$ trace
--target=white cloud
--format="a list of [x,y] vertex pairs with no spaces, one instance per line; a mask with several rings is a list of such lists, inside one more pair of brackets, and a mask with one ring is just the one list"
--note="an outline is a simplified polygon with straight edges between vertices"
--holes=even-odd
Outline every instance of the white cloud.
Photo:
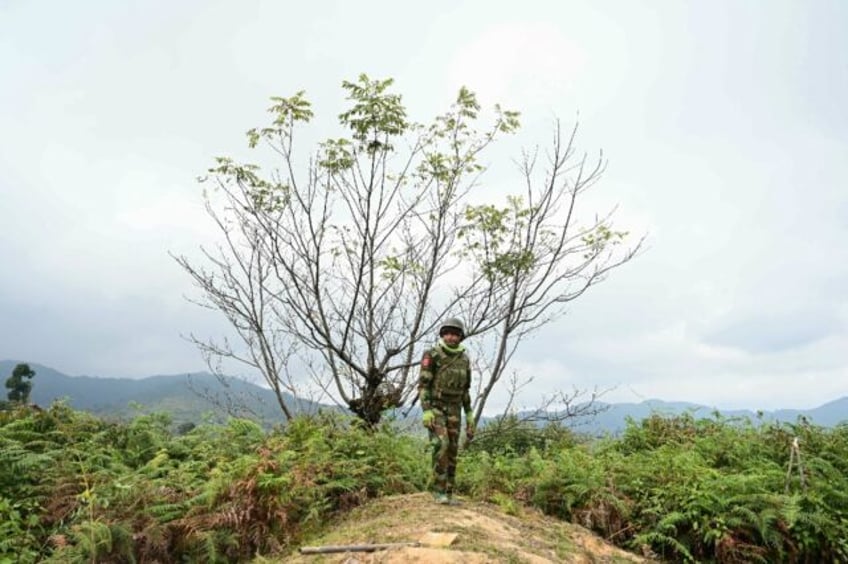
[[499,100],[506,104],[520,104],[524,107],[534,108],[559,106],[559,100],[570,86],[581,80],[586,62],[586,56],[580,47],[572,42],[553,24],[539,21],[500,23],[491,26],[471,37],[469,41],[459,49],[448,66],[447,79],[454,91],[464,84],[476,91],[485,93],[487,99]]
[[0,319],[49,319],[2,335],[0,357],[18,357],[21,349],[70,372],[123,374],[183,370],[199,358],[173,336],[206,325],[180,297],[191,285],[166,252],[191,253],[216,235],[205,217],[196,178],[216,155],[241,151],[244,130],[262,120],[268,96],[306,89],[319,115],[307,141],[325,136],[342,101],[339,83],[364,71],[376,77],[392,76],[417,120],[442,111],[462,84],[475,90],[486,108],[496,102],[523,112],[524,130],[489,154],[488,197],[511,190],[517,177],[507,163],[521,145],[545,144],[555,115],[567,125],[580,114],[580,149],[605,149],[611,168],[585,204],[587,214],[620,205],[618,227],[650,235],[647,252],[573,304],[567,316],[540,332],[518,356],[517,370],[537,377],[528,397],[565,384],[587,389],[617,384],[620,399],[655,397],[750,407],[805,407],[847,393],[845,359],[848,210],[846,149],[848,81],[839,54],[848,50],[840,24],[848,13],[841,3],[775,2],[766,13],[749,5],[670,4],[648,8],[632,3],[549,2],[539,0],[521,6],[456,2],[406,6],[383,2],[370,11],[343,2],[293,8],[282,4],[181,6],[154,2],[143,9],[115,6],[57,8],[47,20],[33,4],[17,3],[0,18],[0,71],[14,87],[0,90],[0,190],[6,236],[0,240],[1,282]]

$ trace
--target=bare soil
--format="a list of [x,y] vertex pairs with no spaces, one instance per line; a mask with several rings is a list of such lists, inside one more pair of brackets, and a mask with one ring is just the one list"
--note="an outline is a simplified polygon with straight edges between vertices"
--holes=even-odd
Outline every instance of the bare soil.
[[437,505],[428,493],[380,498],[353,511],[328,527],[326,533],[306,540],[304,546],[340,546],[374,544],[421,543],[420,546],[400,546],[372,552],[349,552],[308,555],[297,552],[279,561],[304,564],[414,563],[440,564],[459,563],[525,563],[536,564],[566,562],[571,563],[598,563],[653,562],[649,559],[621,550],[582,527],[547,517],[534,510],[509,506],[509,514],[496,505],[466,501],[457,506]]

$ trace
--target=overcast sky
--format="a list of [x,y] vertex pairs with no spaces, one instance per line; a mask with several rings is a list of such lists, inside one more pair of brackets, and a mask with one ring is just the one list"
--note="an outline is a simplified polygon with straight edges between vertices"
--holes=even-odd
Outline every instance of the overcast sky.
[[340,134],[330,126],[342,107],[341,81],[365,72],[374,78],[393,77],[412,118],[423,122],[447,108],[461,84],[474,90],[485,107],[499,103],[522,112],[523,129],[514,140],[528,146],[547,141],[553,117],[581,123],[580,148],[605,151],[610,167],[596,191],[598,204],[619,205],[618,226],[648,235],[647,251],[573,304],[567,315],[541,331],[515,365],[537,379],[523,401],[553,388],[616,388],[604,398],[611,401],[681,400],[728,408],[810,408],[848,394],[848,34],[848,2],[841,0],[660,1],[380,2],[52,1],[0,1],[0,358],[38,362],[72,375],[133,377],[204,370],[199,353],[179,335],[223,332],[224,322],[184,300],[193,287],[167,252],[189,253],[211,237],[196,179],[217,155],[239,154],[248,128],[263,124],[269,96],[305,91],[314,104],[319,137]]

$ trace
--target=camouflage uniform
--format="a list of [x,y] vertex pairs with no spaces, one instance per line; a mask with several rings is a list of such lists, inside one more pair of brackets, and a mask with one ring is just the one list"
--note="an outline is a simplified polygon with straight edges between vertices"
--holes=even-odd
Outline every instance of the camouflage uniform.
[[471,379],[470,360],[463,347],[449,348],[441,342],[423,354],[421,365],[418,387],[421,406],[424,411],[431,410],[435,416],[429,430],[430,443],[432,450],[433,480],[434,493],[451,495],[453,490],[461,422],[461,407],[465,411],[467,418],[471,413],[470,386]]

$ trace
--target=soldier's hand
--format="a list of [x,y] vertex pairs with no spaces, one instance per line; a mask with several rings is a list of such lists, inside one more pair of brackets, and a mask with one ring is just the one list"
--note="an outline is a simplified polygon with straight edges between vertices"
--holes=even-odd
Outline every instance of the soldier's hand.
[[473,415],[469,413],[466,413],[466,438],[468,443],[473,439],[475,431],[475,423]]
[[431,410],[424,410],[422,418],[422,422],[425,428],[432,429],[434,423],[435,417],[435,413]]

